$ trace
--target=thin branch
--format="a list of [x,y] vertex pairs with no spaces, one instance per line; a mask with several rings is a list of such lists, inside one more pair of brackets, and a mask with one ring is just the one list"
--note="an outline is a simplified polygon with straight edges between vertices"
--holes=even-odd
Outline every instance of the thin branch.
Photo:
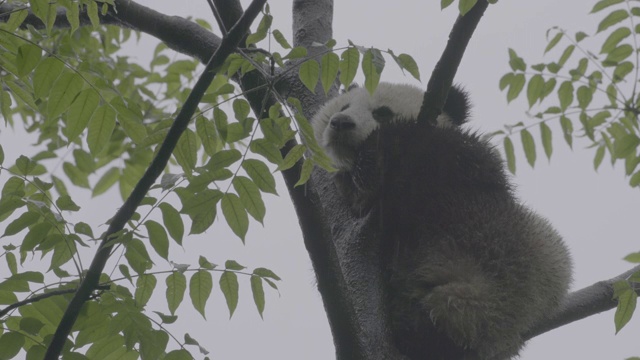
[[425,92],[422,105],[417,120],[420,123],[430,123],[435,124],[437,116],[441,114],[444,105],[450,88],[467,46],[479,22],[488,6],[487,0],[480,0],[476,4],[468,13],[463,16],[459,16],[450,33],[447,45],[433,71]]
[[527,340],[554,329],[585,318],[611,309],[616,307],[617,303],[613,298],[613,284],[621,280],[627,279],[633,274],[640,271],[640,265],[626,272],[608,280],[600,281],[590,286],[568,294],[566,298],[557,310],[546,319],[532,328],[532,329],[523,335],[523,339]]
[[53,360],[58,359],[70,331],[78,316],[83,304],[97,287],[100,276],[108,259],[113,245],[108,243],[112,235],[122,230],[131,217],[150,188],[165,168],[172,153],[181,135],[187,127],[203,95],[215,76],[216,72],[230,54],[235,50],[266,2],[266,0],[254,0],[249,6],[246,11],[222,41],[219,47],[209,61],[175,120],[157,154],[143,176],[137,184],[129,197],[113,218],[100,246],[86,275],[68,306],[58,326],[45,356],[45,360]]
[[[0,318],[6,315],[11,311],[22,306],[37,302],[53,296],[63,295],[73,293],[77,290],[75,289],[65,289],[63,290],[56,290],[41,294],[32,296],[28,298],[10,305],[0,311]],[[109,290],[111,286],[107,285],[102,285],[95,288],[98,290]]]
[[[219,15],[217,18],[218,24],[221,29],[223,28],[227,29],[231,27],[237,20],[241,16],[243,12],[242,6],[238,0],[210,0],[217,10]],[[245,45],[241,45],[242,48]]]
[[219,26],[220,30],[223,35],[223,36],[227,34],[227,30],[225,25],[224,24],[219,12],[213,0],[207,0],[208,5],[209,5],[213,15],[215,19]]

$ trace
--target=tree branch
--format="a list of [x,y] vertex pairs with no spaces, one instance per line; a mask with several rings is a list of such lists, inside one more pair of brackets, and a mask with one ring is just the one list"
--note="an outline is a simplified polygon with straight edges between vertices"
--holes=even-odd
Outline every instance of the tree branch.
[[527,333],[522,337],[527,340],[554,329],[585,318],[611,309],[617,307],[617,302],[613,298],[614,289],[613,284],[621,280],[627,279],[632,275],[640,270],[640,265],[626,272],[608,280],[600,281],[588,287],[573,292],[568,295],[557,310],[548,318],[536,325]]
[[[68,294],[76,292],[76,289],[65,289],[61,290],[56,290],[37,295],[32,296],[28,298],[10,305],[0,311],[0,318],[6,315],[11,311],[22,306],[26,305],[43,300],[50,297],[55,296]],[[96,288],[98,290],[109,290],[111,286],[107,285],[101,285]]]
[[417,120],[420,123],[428,123],[435,124],[437,118],[441,113],[454,78],[468,44],[479,22],[488,6],[487,0],[480,0],[468,13],[463,16],[459,16],[450,33],[448,42],[440,58],[433,71],[423,98],[423,102]]
[[58,326],[45,356],[45,360],[54,360],[59,358],[64,344],[78,316],[83,305],[98,285],[99,278],[110,255],[113,244],[109,244],[112,236],[123,229],[126,224],[131,218],[140,203],[156,180],[165,168],[172,153],[181,135],[187,127],[203,95],[215,76],[216,72],[230,54],[234,52],[241,40],[249,29],[250,25],[263,7],[266,0],[255,0],[248,6],[247,10],[230,31],[228,36],[224,38],[205,68],[175,120],[151,164],[128,198],[112,219],[109,227],[86,275],[69,304]]

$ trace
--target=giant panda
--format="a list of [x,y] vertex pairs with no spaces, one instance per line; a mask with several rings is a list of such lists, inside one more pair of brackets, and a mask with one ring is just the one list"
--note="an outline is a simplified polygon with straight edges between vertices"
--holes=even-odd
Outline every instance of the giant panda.
[[571,278],[572,264],[569,253],[560,236],[547,221],[516,200],[499,153],[478,135],[460,128],[467,120],[469,109],[467,94],[455,86],[451,88],[443,112],[433,125],[416,123],[423,96],[421,89],[408,85],[380,83],[373,95],[363,88],[353,88],[326,103],[311,120],[317,140],[332,160],[337,171],[332,175],[336,189],[355,217],[374,216],[382,241],[385,272],[386,300],[393,337],[397,348],[410,359],[448,360],[461,359],[501,360],[516,357],[523,344],[523,334],[555,309],[566,294]]

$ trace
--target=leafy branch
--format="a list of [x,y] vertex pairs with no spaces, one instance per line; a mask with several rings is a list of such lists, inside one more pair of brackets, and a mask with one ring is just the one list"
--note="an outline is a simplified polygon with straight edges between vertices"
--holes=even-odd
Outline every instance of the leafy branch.
[[181,135],[187,127],[193,114],[196,110],[197,106],[216,73],[225,60],[236,48],[251,24],[262,8],[267,0],[254,0],[229,33],[222,41],[219,47],[209,61],[202,74],[174,122],[156,156],[144,175],[140,180],[127,200],[113,218],[100,247],[85,277],[68,306],[48,348],[44,359],[54,360],[59,357],[66,339],[81,309],[83,304],[98,285],[99,278],[109,257],[112,245],[107,245],[112,235],[122,230],[150,188],[166,166],[171,155]]

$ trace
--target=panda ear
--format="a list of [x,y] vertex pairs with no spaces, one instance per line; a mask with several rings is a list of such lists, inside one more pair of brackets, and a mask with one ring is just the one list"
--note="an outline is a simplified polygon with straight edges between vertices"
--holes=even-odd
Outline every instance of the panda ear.
[[463,124],[468,120],[470,109],[470,105],[468,93],[463,89],[456,85],[455,85],[450,88],[443,110],[451,119],[454,125],[459,126]]

